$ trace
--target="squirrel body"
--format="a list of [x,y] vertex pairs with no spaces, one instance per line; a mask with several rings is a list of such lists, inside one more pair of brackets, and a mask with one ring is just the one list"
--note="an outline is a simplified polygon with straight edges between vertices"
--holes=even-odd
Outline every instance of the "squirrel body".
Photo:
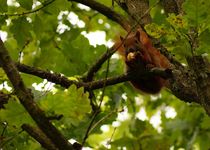
[[126,66],[127,73],[131,73],[133,77],[134,76],[132,80],[130,81],[133,86],[137,89],[145,93],[151,94],[155,94],[159,93],[162,88],[166,85],[167,81],[167,80],[159,76],[155,76],[141,77],[140,73],[138,72],[141,72],[147,69],[150,69],[154,67],[166,69],[170,69],[170,63],[168,59],[163,55],[154,47],[153,48],[152,42],[148,36],[142,29],[138,29],[135,33],[131,33],[126,39],[122,38],[117,42],[115,43],[114,47],[117,48],[118,53],[122,56]]

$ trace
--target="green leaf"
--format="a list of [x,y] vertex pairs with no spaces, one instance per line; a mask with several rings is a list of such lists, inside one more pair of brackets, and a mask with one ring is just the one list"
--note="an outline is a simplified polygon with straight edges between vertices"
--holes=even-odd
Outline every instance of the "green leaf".
[[[46,7],[42,10],[45,12],[47,12],[47,13],[56,15],[60,13],[60,11],[64,11],[69,8],[70,8],[70,2],[69,2],[65,0],[66,1],[62,0],[55,0],[54,2],[50,4],[50,7]],[[45,0],[44,2],[46,2]]]
[[152,37],[156,38],[159,38],[165,34],[166,34],[162,26],[158,26],[157,24],[153,23],[150,24],[145,26],[145,30],[146,28],[148,35],[149,33]]
[[181,57],[190,56],[191,56],[191,48],[189,42],[186,40],[187,39],[183,37],[177,40],[177,41],[173,43],[174,47],[173,46],[173,51],[175,54],[179,54]]
[[186,122],[187,121],[181,120],[177,120],[179,119],[172,121],[168,121],[166,124],[166,129],[172,130],[175,131],[180,131],[184,130],[190,126],[191,125]]
[[33,26],[34,33],[36,34],[37,38],[41,38],[43,36],[41,36],[45,28],[44,23],[42,19],[39,15],[35,15]]
[[31,28],[31,24],[27,21],[25,17],[20,17],[17,19],[13,19],[12,22],[12,26],[10,27],[10,31],[13,33],[14,37],[17,41],[18,44],[20,48],[24,48],[23,47],[27,42],[27,41],[31,39],[31,35],[30,32]]
[[19,57],[19,54],[17,42],[14,38],[10,37],[12,38],[8,38],[5,42],[5,44],[4,42],[5,46],[9,52],[9,53],[11,57],[14,61],[17,61]]
[[51,39],[50,40],[54,37],[55,37],[56,33],[56,29],[58,25],[57,16],[58,14],[39,13],[34,16],[32,25],[33,33],[36,35],[37,39],[42,40],[47,40]]
[[0,84],[2,84],[6,79],[7,81],[7,76],[2,68],[0,68]]
[[50,112],[54,112],[56,114],[60,114],[64,115],[64,117],[68,118],[69,124],[73,124],[75,125],[79,123],[86,115],[86,114],[90,113],[91,109],[89,100],[88,96],[89,94],[88,93],[84,93],[84,89],[82,88],[77,89],[75,85],[71,85],[68,90],[64,91],[59,91],[55,93],[57,94],[50,94],[43,100],[40,103],[42,107]]
[[30,10],[32,8],[33,0],[17,0],[18,3],[24,8]]
[[202,121],[201,124],[201,128],[204,129],[210,129],[210,125],[209,127],[210,123],[210,119],[209,116],[205,115],[205,116]]
[[39,55],[40,53],[38,45],[36,42],[37,41],[32,41],[28,43],[24,46],[24,49],[22,49],[22,56],[21,60],[22,58],[21,63],[22,63],[32,66],[33,66],[35,60]]
[[166,19],[174,28],[179,29],[186,28],[188,26],[187,22],[184,18],[183,16],[179,15],[176,16],[175,14],[170,14],[168,18]]
[[208,21],[209,15],[210,17],[209,12],[210,5],[209,1],[203,0],[186,0],[183,4],[184,12],[186,13],[186,17],[188,20],[190,25],[193,26],[197,26],[195,27],[199,26],[207,21]]
[[[62,132],[64,135],[66,137],[70,139],[73,138],[79,142],[80,143],[82,143],[82,141],[89,125],[90,123],[90,116],[88,116],[86,117],[75,126],[76,125],[72,125],[72,123],[68,122],[66,122],[70,120],[63,118],[60,122],[60,127],[64,126],[66,127],[62,128]],[[93,133],[92,131],[91,134]],[[72,132],[69,132],[70,131]]]
[[11,126],[14,126],[19,127],[24,123],[33,123],[33,121],[27,112],[22,105],[15,100],[11,98],[8,102],[9,103],[5,105],[5,109],[1,109],[0,112],[0,120],[5,121]]
[[54,47],[53,43],[50,41],[41,41],[41,45],[42,43],[44,44],[39,47],[41,47],[41,51],[36,52],[35,54],[37,54],[33,61],[33,65],[37,67],[41,67],[41,68],[49,70],[53,70],[54,72],[67,73],[66,75],[69,75],[68,72],[71,72],[70,66],[69,66],[67,61],[64,56],[58,49]]
[[126,147],[128,149],[141,149],[140,146],[140,142],[138,145],[137,141],[133,140],[132,138],[124,136],[124,137],[121,138],[116,140],[111,143],[112,147],[114,146],[114,149],[113,150],[118,148],[119,147]]
[[30,74],[23,74],[25,73],[21,74],[21,76],[24,82],[27,87],[31,87],[33,83],[40,83],[44,80],[38,77],[29,75]]
[[165,21],[166,17],[165,13],[162,13],[162,9],[163,9],[160,5],[154,4],[157,3],[157,0],[152,0],[152,1],[150,0],[149,4],[150,6],[150,8],[152,8],[150,12],[151,18],[152,16],[153,23],[156,23],[160,25],[165,23],[166,19]]
[[[0,0],[0,12],[7,12],[7,7],[8,9],[7,2],[6,0]],[[0,19],[2,17],[1,15]]]
[[200,133],[200,137],[199,135],[196,139],[196,145],[198,145],[199,149],[202,150],[209,150],[210,146],[210,142],[205,142],[207,141],[205,140],[210,138],[210,136],[209,132],[203,132],[205,133]]
[[144,121],[138,120],[140,119],[136,119],[131,123],[130,128],[130,132],[134,135],[132,136],[137,137],[141,135],[146,129],[146,122]]
[[1,16],[0,19],[0,28],[4,25],[6,25],[6,22],[7,16]]
[[[84,36],[80,35],[74,40],[69,42],[67,39],[67,41],[63,41],[61,47],[61,51],[65,57],[69,64],[71,72],[67,73],[70,75],[81,74],[85,72],[87,67],[87,63],[83,60],[87,57],[89,57],[84,53],[88,53],[90,46],[88,41]],[[70,36],[69,38],[71,38]]]
[[[171,93],[163,90],[160,95],[154,97],[149,95],[143,95],[137,91],[127,82],[119,84],[107,87],[104,96],[100,111],[95,120],[85,146],[94,149],[104,150],[111,146],[110,150],[123,149],[149,150],[176,149],[184,149],[188,148],[206,150],[210,148],[209,142],[205,139],[210,139],[209,117],[205,113],[203,107],[198,104],[186,103],[178,99]],[[126,34],[121,27],[107,17],[94,10],[83,10],[77,3],[66,0],[56,0],[45,7],[36,12],[27,15],[13,16],[0,16],[0,30],[7,32],[7,38],[4,43],[14,61],[20,60],[23,63],[66,76],[70,79],[75,79],[87,72],[91,65],[94,64],[101,54],[107,51],[107,47],[103,45],[94,47],[90,45],[89,41],[80,33],[94,31],[104,31],[106,34],[106,39],[111,41]],[[198,31],[198,47],[194,53],[197,54],[209,53],[210,33],[210,15],[209,11],[210,1],[206,0],[185,0],[183,7],[183,13],[179,15],[170,14],[168,18],[163,12],[162,1],[156,5],[159,0],[150,0],[150,14],[153,22],[145,27],[148,34],[156,38],[159,38],[157,42],[163,44],[176,58],[181,63],[185,63],[185,56],[191,54],[191,48],[189,44],[189,35],[194,31]],[[90,101],[86,92],[82,89],[77,89],[74,85],[67,89],[62,88],[60,85],[55,85],[52,91],[36,91],[32,86],[31,90],[34,96],[34,100],[43,108],[48,116],[53,117],[60,115],[65,115],[59,120],[50,120],[62,133],[67,139],[74,139],[81,143],[93,118],[93,113],[91,113]],[[41,146],[25,132],[18,133],[21,131],[20,125],[23,123],[29,123],[33,122],[28,114],[19,102],[11,98],[5,109],[0,109],[0,148],[2,143],[8,140],[3,149],[38,150]],[[39,8],[49,2],[48,0],[11,0],[15,2],[7,6],[7,0],[0,0],[0,15],[5,13],[12,14],[32,11],[32,2],[42,4],[33,9]],[[114,54],[110,59],[109,70],[109,76],[115,76],[124,72],[125,63]],[[39,83],[44,84],[43,79],[24,73],[20,73],[23,80],[28,87],[33,83]],[[156,112],[161,112],[161,134],[151,125],[150,120]],[[0,88],[7,93],[11,93],[11,91],[6,91],[6,86],[11,84],[1,67],[0,69]],[[128,17],[116,3],[112,7],[112,1],[104,0],[97,0],[97,2],[104,4],[122,15]],[[79,19],[85,23],[85,27],[81,28],[69,21],[69,13],[73,12]],[[96,74],[94,78],[96,80],[104,78],[106,73],[106,62]],[[102,89],[93,90],[96,103],[98,104],[102,93]],[[168,118],[166,113],[170,113],[170,109],[165,109],[169,106],[174,108],[176,112],[176,118]],[[145,110],[148,120],[142,121],[135,117],[141,117],[142,110]],[[1,123],[5,121],[9,123],[5,130]],[[57,31],[64,26],[60,24],[67,26],[67,30],[63,30]],[[125,110],[122,114],[121,110]],[[63,14],[62,18],[59,17]]]
[[201,34],[200,32],[200,34],[198,38],[199,38],[199,45],[198,49],[195,49],[198,51],[195,51],[199,54],[208,53],[210,52],[209,42],[210,44],[210,40],[209,36],[210,38],[210,33],[209,29],[204,30]]
[[28,133],[24,132],[20,132],[22,129],[16,127],[10,126],[8,123],[8,126],[6,128],[6,134],[5,131],[3,136],[4,138],[5,139],[1,140],[0,146],[7,150],[30,150],[39,150],[41,149],[41,145],[36,141],[30,137]]

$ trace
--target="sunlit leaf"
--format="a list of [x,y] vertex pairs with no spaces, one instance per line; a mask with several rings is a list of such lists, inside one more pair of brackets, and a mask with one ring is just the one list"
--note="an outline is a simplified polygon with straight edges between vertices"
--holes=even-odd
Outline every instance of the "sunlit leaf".
[[22,105],[15,100],[13,99],[11,99],[7,102],[9,103],[5,105],[5,109],[1,109],[0,112],[0,120],[5,121],[11,126],[14,126],[19,127],[24,123],[33,123],[32,119],[31,118],[27,112]]
[[83,88],[77,89],[75,85],[73,85],[66,91],[60,91],[55,94],[51,95],[53,94],[48,95],[45,99],[41,101],[41,105],[44,109],[55,113],[55,114],[64,115],[64,117],[70,118],[69,119],[69,123],[76,124],[80,122],[85,116],[86,114],[90,113],[91,108],[90,105],[88,95],[88,93],[84,93],[84,92]]

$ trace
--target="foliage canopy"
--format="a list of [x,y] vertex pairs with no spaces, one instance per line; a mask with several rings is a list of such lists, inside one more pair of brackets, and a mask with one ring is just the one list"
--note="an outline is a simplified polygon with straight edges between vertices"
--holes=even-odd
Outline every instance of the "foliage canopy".
[[[53,79],[49,82],[45,81],[48,75],[43,73],[45,77],[41,78],[35,74],[31,73],[22,72],[21,75],[23,81],[33,94],[33,99],[45,113],[48,118],[52,117],[52,123],[66,138],[93,149],[131,149],[135,150],[172,149],[185,149],[208,150],[210,147],[210,119],[203,108],[199,105],[195,103],[188,103],[176,98],[170,90],[165,89],[158,95],[153,96],[142,94],[135,90],[128,82],[124,82],[92,91],[88,91],[83,87],[78,88],[73,84],[67,88],[58,84],[54,84]],[[0,34],[5,46],[14,62],[18,62],[47,72],[53,74],[59,78],[64,76],[72,82],[77,82],[81,81],[89,69],[108,48],[106,44],[98,45],[95,46],[90,44],[86,34],[100,30],[106,34],[106,41],[111,41],[120,35],[126,34],[119,25],[95,10],[70,0],[14,0],[12,1],[0,0]],[[210,15],[209,11],[210,5],[210,1],[202,0],[185,0],[182,6],[184,12],[182,15],[173,13],[167,14],[163,12],[163,6],[155,0],[150,0],[150,14],[152,18],[153,22],[145,26],[145,29],[150,36],[158,39],[179,62],[186,65],[186,58],[192,55],[192,46],[187,35],[196,29],[198,44],[194,51],[193,55],[204,55],[208,58],[210,38]],[[27,133],[21,129],[21,125],[26,124],[36,126],[34,121],[19,101],[10,82],[2,68],[0,68],[0,99],[3,99],[3,93],[9,97],[8,103],[4,104],[4,108],[0,108],[0,130],[1,134],[0,139],[0,148],[7,149],[34,150],[42,149],[40,144]],[[110,77],[123,74],[124,70],[124,64],[115,53],[106,64],[105,62],[101,68],[95,75],[94,80],[103,79],[108,75]],[[113,6],[111,0],[97,0],[102,4],[127,17],[126,13],[116,4]],[[100,105],[100,112],[96,107]],[[88,133],[87,139],[84,139]],[[6,38],[2,38],[5,34]]]

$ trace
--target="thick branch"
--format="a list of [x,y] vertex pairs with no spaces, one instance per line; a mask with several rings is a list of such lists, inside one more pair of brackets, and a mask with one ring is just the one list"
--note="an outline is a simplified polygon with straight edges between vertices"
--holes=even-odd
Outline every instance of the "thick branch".
[[[132,74],[131,72],[131,74],[121,75],[117,77],[113,77],[109,78],[96,81],[89,82],[85,83],[83,83],[83,85],[86,89],[90,89],[92,90],[101,88],[105,86],[111,85],[115,85],[115,84],[123,82],[133,80],[131,79],[135,78]],[[166,79],[170,78],[172,76],[172,72],[169,70],[162,69],[158,68],[155,68],[151,69],[151,70],[140,73],[138,75],[143,78],[145,77],[152,76],[160,76]]]
[[39,77],[43,79],[47,79],[47,80],[56,84],[58,84],[62,86],[63,87],[67,88],[72,84],[76,82],[74,81],[72,81],[65,77],[66,76],[61,76],[60,74],[52,73],[48,71],[46,71],[33,67],[18,63],[16,63],[16,65],[19,71],[24,73],[33,75]]
[[186,102],[195,102],[200,104],[200,103],[199,99],[195,82],[194,82],[192,74],[187,70],[187,68],[176,66],[175,65],[176,69],[173,70],[173,78],[170,79],[170,83],[168,87],[175,96],[181,100],[185,101]]
[[51,142],[49,138],[38,128],[32,127],[33,126],[26,124],[24,124],[21,126],[24,131],[25,131],[32,137],[41,144],[42,147],[48,150],[58,150]]
[[114,21],[121,25],[126,31],[130,31],[130,25],[129,21],[128,21],[122,16],[116,12],[112,9],[104,5],[99,3],[94,0],[68,0],[70,1],[74,1],[85,5],[88,6],[94,10],[96,10],[113,21]]
[[[103,86],[114,85],[118,83],[119,83],[131,80],[132,78],[132,76],[128,75],[121,75],[116,77],[112,77],[105,79],[98,80],[90,82],[79,82],[70,80],[64,76],[59,75],[61,74],[56,74],[46,71],[25,65],[18,63],[16,63],[18,69],[22,72],[33,75],[37,76],[43,79],[47,79],[49,81],[60,85],[66,88],[67,88],[71,85],[74,84],[78,87],[83,87],[86,89],[92,90],[102,88]],[[156,75],[160,76],[164,78],[170,78],[171,76],[171,71],[157,68],[153,68],[152,70],[145,72],[144,71],[141,75],[142,77],[150,75],[151,76]]]
[[0,40],[0,62],[4,70],[12,84],[14,88],[15,92],[21,103],[25,108],[37,124],[39,127],[47,136],[58,148],[63,150],[64,149],[68,150],[69,149],[73,149],[72,145],[66,140],[63,136],[49,121],[46,117],[44,113],[33,100],[33,96],[30,91],[25,86],[14,63],[12,61],[1,39]]
[[[63,87],[67,88],[71,85],[74,84],[78,87],[85,87],[86,89],[90,89],[92,90],[101,88],[104,86],[104,82],[106,82],[105,86],[114,85],[123,82],[131,80],[131,78],[127,75],[123,75],[115,77],[111,77],[107,79],[105,79],[84,83],[86,82],[82,82],[72,81],[70,80],[64,76],[39,69],[18,63],[17,67],[21,72],[29,74],[34,75],[43,79],[47,79],[49,81],[62,86]],[[186,102],[194,102],[199,103],[197,94],[195,84],[192,80],[192,78],[189,74],[186,67],[185,69],[181,64],[177,63],[175,63],[175,67],[177,67],[172,71],[173,73],[173,78],[170,79],[170,84],[168,87],[176,97]],[[165,72],[163,70],[162,74],[163,73],[161,76],[161,70],[156,70],[154,68],[154,70],[150,72],[150,74],[157,75],[164,77]],[[159,72],[160,71],[160,73],[156,73]]]
[[184,1],[185,0],[162,0],[161,3],[163,6],[164,10],[166,13],[167,14],[173,13],[177,15],[179,14],[183,14],[182,5]]
[[140,22],[141,25],[145,25],[151,23],[151,17],[149,12],[147,11],[150,10],[149,5],[149,0],[127,0],[126,3],[128,13],[134,21],[132,22],[136,22],[137,19],[139,23]]
[[127,75],[123,75],[116,77],[108,78],[108,79],[104,79],[96,81],[90,82],[84,83],[86,82],[79,82],[70,80],[64,76],[62,76],[59,74],[55,74],[48,71],[44,71],[40,69],[38,69],[34,67],[32,67],[18,63],[16,63],[18,70],[24,73],[30,74],[41,78],[43,79],[47,79],[47,80],[56,84],[58,84],[62,86],[63,87],[67,88],[71,85],[74,84],[78,87],[83,87],[87,89],[93,89],[91,90],[102,88],[104,85],[105,80],[106,80],[106,82],[105,86],[108,85],[112,85],[126,81],[130,80],[129,79]]
[[[91,90],[102,88],[104,84],[105,80],[106,82],[106,86],[113,85],[117,84],[122,82],[129,81],[129,79],[127,75],[123,75],[116,77],[109,78],[106,80],[104,79],[87,83],[81,82],[72,81],[65,77],[58,74],[53,73],[25,65],[24,64],[16,63],[16,65],[19,71],[39,77],[43,79],[47,79],[49,81],[62,86],[63,87],[68,88],[69,86],[73,84],[77,85],[77,87],[84,87],[87,89],[93,89]],[[192,79],[192,78],[186,68],[185,69],[182,65],[175,61],[171,60],[175,64],[176,68],[173,72],[173,77],[170,81],[170,85],[168,87],[173,93],[175,96],[184,101],[189,102],[193,102],[200,103],[198,97],[196,90],[195,84]],[[91,78],[93,73],[94,74],[107,58],[110,54],[105,53],[92,68],[89,75]]]
[[174,66],[173,73],[173,78],[170,79],[170,83],[168,86],[168,87],[175,96],[181,100],[185,101],[186,102],[195,102],[200,104],[200,102],[198,96],[195,82],[194,82],[192,74],[189,72],[189,68],[185,67],[179,62],[168,52],[166,48],[159,44],[158,44],[154,47],[158,47],[160,49],[161,53],[165,55],[170,61],[173,65]]
[[209,116],[210,116],[210,77],[208,75],[209,72],[208,71],[210,64],[209,66],[208,62],[205,62],[203,57],[201,56],[193,56],[192,58],[188,58],[188,63],[195,76],[195,80],[198,93],[199,99],[202,105],[206,111]]

